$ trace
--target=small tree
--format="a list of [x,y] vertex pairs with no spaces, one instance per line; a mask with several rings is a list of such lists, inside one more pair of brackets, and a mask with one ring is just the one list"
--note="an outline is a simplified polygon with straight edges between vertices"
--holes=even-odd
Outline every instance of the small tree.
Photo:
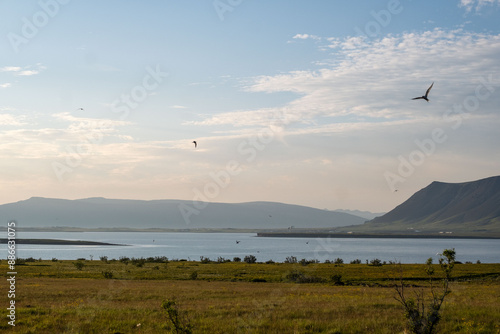
[[172,323],[174,327],[174,333],[181,334],[192,334],[192,325],[188,323],[180,317],[178,309],[176,304],[174,300],[164,300],[161,306],[166,310],[168,318]]
[[430,334],[435,332],[435,329],[441,318],[440,309],[446,296],[451,292],[449,288],[449,282],[451,278],[451,273],[455,264],[455,257],[456,253],[454,249],[446,249],[440,254],[439,265],[445,276],[442,283],[442,287],[438,292],[433,280],[434,270],[432,258],[427,259],[426,273],[429,277],[430,288],[431,296],[426,299],[430,299],[428,307],[426,307],[426,300],[423,289],[420,290],[415,293],[415,298],[411,298],[407,297],[404,287],[403,280],[401,274],[400,283],[395,286],[396,294],[395,299],[403,305],[408,328],[412,333],[419,334]]

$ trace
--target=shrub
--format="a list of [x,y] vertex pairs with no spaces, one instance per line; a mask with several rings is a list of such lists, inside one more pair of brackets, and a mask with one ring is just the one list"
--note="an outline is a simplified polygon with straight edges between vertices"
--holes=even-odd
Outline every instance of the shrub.
[[119,258],[119,261],[127,265],[129,263],[130,259],[131,258],[126,257],[123,257],[123,256]]
[[181,318],[175,301],[171,300],[164,300],[161,305],[166,311],[168,317],[170,321],[174,327],[174,333],[181,334],[191,334],[193,326],[186,320]]
[[198,272],[197,271],[193,271],[192,273],[191,271],[190,278],[192,280],[196,280],[198,276]]
[[82,261],[76,261],[78,262],[73,262],[73,264],[76,268],[76,269],[81,271],[85,265]]
[[286,263],[295,264],[298,262],[296,257],[294,256],[290,256],[286,258],[284,262]]
[[210,258],[202,256],[200,256],[200,262],[204,264],[210,263],[211,262]]
[[228,259],[224,259],[226,258],[222,257],[219,256],[217,260],[217,263],[221,263],[230,262],[230,260]]
[[334,261],[335,266],[336,265],[340,265],[344,263],[343,259],[339,258],[336,258]]
[[300,263],[301,265],[306,266],[309,264],[319,263],[319,261],[315,259],[310,260],[302,259],[301,258]]
[[354,260],[353,260],[349,263],[352,264],[361,264],[361,260],[360,259],[356,259]]
[[332,281],[334,285],[344,285],[344,282],[342,282],[342,275],[338,274],[335,274],[331,276],[331,281]]
[[146,263],[146,259],[142,258],[132,258],[130,261],[131,263],[137,267],[143,267]]
[[105,279],[112,279],[113,277],[113,272],[109,271],[102,271],[102,274]]
[[101,256],[99,257],[102,262],[107,263],[108,263],[108,257],[106,256]]
[[53,257],[51,261],[53,262],[57,262],[58,260],[58,259]]
[[247,255],[246,257],[245,255],[244,262],[245,262],[249,264],[257,263],[256,262],[257,260],[255,256],[253,255]]
[[[426,273],[429,277],[430,289],[431,294],[429,298],[424,298],[424,293],[423,289],[415,293],[415,298],[411,298],[406,295],[401,273],[400,283],[395,286],[396,294],[395,299],[403,305],[408,328],[412,333],[425,334],[435,333],[435,329],[441,318],[440,309],[446,296],[450,293],[449,284],[451,277],[451,273],[455,264],[455,250],[446,249],[440,254],[439,265],[445,276],[443,279],[441,291],[437,291],[437,289],[434,285],[433,279],[434,269],[432,265],[432,258],[429,258],[426,263],[427,264]],[[430,305],[425,305],[427,301]]]
[[296,270],[289,272],[285,277],[286,280],[297,283],[319,283],[324,282],[324,279],[319,277],[306,275],[299,271]]
[[241,258],[237,257],[234,257],[233,260],[233,262],[241,262]]
[[383,264],[381,260],[379,259],[372,259],[369,263],[370,266],[382,266]]

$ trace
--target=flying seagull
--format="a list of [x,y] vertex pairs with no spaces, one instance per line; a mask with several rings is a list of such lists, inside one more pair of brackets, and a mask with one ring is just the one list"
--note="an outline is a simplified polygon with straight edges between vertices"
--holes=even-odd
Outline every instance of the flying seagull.
[[433,82],[429,88],[427,90],[425,95],[420,97],[416,97],[411,100],[423,99],[427,101],[428,102],[429,102],[428,97],[428,95],[430,91],[433,86],[434,82]]
[[85,109],[81,108],[76,109],[78,110],[82,110],[83,111]]
[[197,145],[197,142],[195,141],[191,142],[194,143],[196,149]]

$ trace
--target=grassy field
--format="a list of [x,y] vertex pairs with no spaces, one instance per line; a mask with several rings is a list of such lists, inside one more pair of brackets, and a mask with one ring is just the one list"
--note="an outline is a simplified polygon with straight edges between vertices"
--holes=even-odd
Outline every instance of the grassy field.
[[[182,261],[163,263],[127,263],[116,261],[36,261],[17,266],[16,289],[16,333],[173,333],[172,325],[162,305],[163,300],[174,300],[184,323],[192,325],[193,333],[403,333],[405,323],[402,308],[395,299],[394,283],[403,275],[405,282],[415,289],[423,289],[428,293],[428,282],[423,265],[395,265],[369,266],[365,264],[345,264],[341,265],[312,263],[307,265],[282,263],[266,264],[261,263],[249,264],[243,262],[207,263]],[[500,264],[457,264],[453,273],[452,292],[445,301],[442,311],[443,318],[438,327],[440,333],[500,333]],[[5,331],[13,330],[4,316],[0,330]],[[8,273],[6,260],[0,263],[1,272]]]

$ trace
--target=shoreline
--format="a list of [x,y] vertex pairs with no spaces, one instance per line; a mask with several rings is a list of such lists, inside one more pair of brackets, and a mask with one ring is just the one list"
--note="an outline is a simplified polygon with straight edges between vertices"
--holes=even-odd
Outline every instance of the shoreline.
[[[16,244],[25,244],[48,245],[73,245],[96,246],[129,246],[122,244],[117,244],[102,242],[91,241],[79,240],[73,240],[51,239],[15,239]],[[8,239],[4,238],[0,238],[0,244],[7,244]]]
[[354,233],[350,234],[346,233],[332,233],[310,232],[258,232],[256,237],[274,237],[297,238],[379,238],[379,239],[383,238],[406,239],[410,238],[415,239],[491,239],[500,239],[500,236],[484,236],[462,235],[438,234],[368,234]]

